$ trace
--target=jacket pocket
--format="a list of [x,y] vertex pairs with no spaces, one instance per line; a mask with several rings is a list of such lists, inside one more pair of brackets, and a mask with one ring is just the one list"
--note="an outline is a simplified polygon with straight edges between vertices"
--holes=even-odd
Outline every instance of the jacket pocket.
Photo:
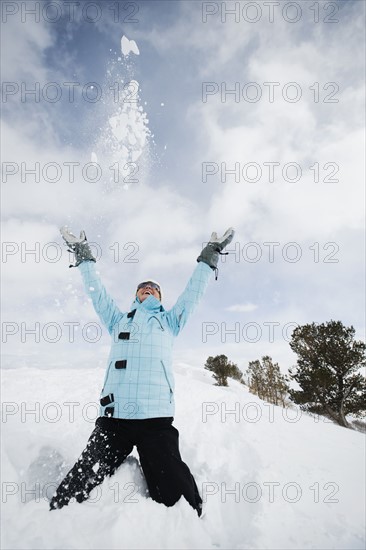
[[161,359],[161,363],[164,371],[165,376],[170,392],[170,403],[172,403],[173,393],[173,391],[167,375],[167,373],[164,362]]
[[114,362],[110,361],[107,368],[106,372],[102,389],[101,394],[103,394],[104,390],[107,385],[110,371],[111,367],[114,364],[112,363]]

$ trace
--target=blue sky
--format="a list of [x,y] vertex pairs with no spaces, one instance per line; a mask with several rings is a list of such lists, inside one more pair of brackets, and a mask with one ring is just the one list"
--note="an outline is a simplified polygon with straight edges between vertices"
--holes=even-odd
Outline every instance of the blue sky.
[[[176,362],[201,366],[209,355],[224,353],[244,371],[249,361],[269,354],[285,370],[296,362],[284,335],[290,325],[339,319],[356,327],[358,339],[364,337],[364,17],[364,2],[296,2],[284,11],[285,2],[273,6],[273,22],[265,3],[231,2],[80,2],[69,22],[64,2],[55,2],[62,16],[56,23],[47,22],[58,12],[42,11],[39,22],[23,11],[21,2],[2,3],[20,8],[16,14],[2,14],[2,79],[3,83],[2,124],[2,234],[6,253],[2,265],[4,290],[2,316],[8,336],[3,351],[6,365],[94,364],[102,366],[107,355],[108,335],[95,344],[77,338],[70,344],[64,323],[80,322],[79,333],[86,324],[97,320],[82,290],[78,271],[69,269],[65,250],[59,261],[51,262],[43,253],[52,242],[62,245],[57,229],[66,222],[76,231],[84,227],[90,240],[100,244],[104,253],[98,265],[103,280],[123,311],[129,308],[137,282],[149,276],[162,282],[165,307],[171,307],[191,274],[203,242],[207,241],[212,231],[223,232],[231,225],[237,229],[231,255],[220,265],[219,279],[211,284],[203,303],[176,343]],[[136,80],[139,84],[139,103],[132,107],[145,114],[147,141],[138,160],[138,183],[111,186],[105,168],[116,151],[109,151],[110,117],[119,113],[108,86],[123,79],[123,84]],[[22,165],[30,169],[37,161],[41,168],[52,162],[62,167],[60,181],[52,183],[26,174],[21,182]],[[92,184],[83,177],[80,168],[90,161],[93,152],[104,167],[102,180]],[[93,81],[102,92],[101,100],[89,103],[79,91]],[[121,55],[121,36],[136,41],[141,55]],[[52,82],[63,92],[60,101],[52,103],[41,95]],[[41,90],[40,101],[21,93],[22,86],[30,89],[38,81]],[[64,163],[80,162],[72,183]],[[25,332],[39,322],[40,342]],[[39,261],[21,251],[39,246]],[[69,102],[67,82],[75,84],[75,100]],[[62,329],[60,340],[50,343],[56,324]],[[239,4],[237,15],[224,17],[223,8],[230,9]],[[119,5],[120,15],[116,23],[109,7]],[[226,174],[222,171],[237,166],[237,176]],[[119,263],[113,256],[116,242],[120,247]],[[137,23],[124,21],[134,10]],[[137,262],[128,262],[127,254],[134,251]],[[95,4],[101,17],[94,23],[85,19],[96,17]],[[216,173],[202,178],[203,167]],[[236,87],[238,96],[223,93]],[[203,102],[202,89],[212,90]],[[237,337],[224,332],[237,328]],[[270,177],[270,162],[274,168],[274,182]],[[253,102],[253,93],[261,93],[261,98]],[[51,331],[42,336],[45,325]],[[270,102],[270,85],[274,95]]]

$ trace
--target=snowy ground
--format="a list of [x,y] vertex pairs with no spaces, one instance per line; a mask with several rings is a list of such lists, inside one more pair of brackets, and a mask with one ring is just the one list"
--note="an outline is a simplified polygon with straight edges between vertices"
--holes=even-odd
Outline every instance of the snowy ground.
[[228,388],[214,387],[210,373],[183,365],[176,367],[177,405],[175,424],[180,432],[181,454],[195,476],[205,502],[206,516],[201,520],[182,498],[172,509],[156,503],[144,495],[145,485],[136,460],[132,457],[92,495],[92,501],[81,504],[73,503],[59,511],[49,512],[47,499],[56,483],[74,462],[82,450],[93,427],[98,397],[104,373],[103,369],[85,370],[43,370],[24,368],[2,371],[2,549],[145,549],[149,548],[294,549],[364,549],[365,487],[365,435],[289,410],[285,416],[282,409],[265,404],[233,380]]

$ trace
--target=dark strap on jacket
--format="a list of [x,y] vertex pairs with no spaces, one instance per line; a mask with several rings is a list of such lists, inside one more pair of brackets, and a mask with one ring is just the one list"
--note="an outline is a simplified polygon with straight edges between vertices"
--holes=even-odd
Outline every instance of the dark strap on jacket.
[[104,415],[108,417],[113,417],[114,415],[114,407],[106,407],[105,412],[104,410]]
[[114,395],[115,394],[111,393],[110,394],[100,399],[100,404],[103,406],[105,406],[113,402],[114,402]]

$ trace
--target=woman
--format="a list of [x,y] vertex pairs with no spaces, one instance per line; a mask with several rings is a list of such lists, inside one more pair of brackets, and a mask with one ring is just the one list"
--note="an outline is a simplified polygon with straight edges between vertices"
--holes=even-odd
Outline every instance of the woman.
[[182,461],[179,450],[179,432],[172,424],[174,417],[174,379],[172,365],[172,350],[174,338],[178,335],[203,296],[213,271],[217,272],[217,266],[219,255],[225,246],[231,242],[234,232],[230,227],[221,239],[213,232],[209,242],[197,259],[198,263],[185,289],[171,309],[166,311],[161,303],[162,297],[160,285],[155,281],[149,279],[138,284],[134,301],[129,312],[122,312],[108,294],[95,270],[95,261],[83,231],[76,237],[64,226],[61,233],[69,248],[75,254],[76,264],[81,272],[86,291],[92,300],[95,310],[111,335],[112,342],[108,365],[100,400],[100,416],[84,450],[77,462],[59,486],[50,503],[51,510],[66,506],[73,496],[79,503],[87,499],[92,489],[101,483],[106,475],[111,476],[136,446],[151,498],[172,507],[183,495],[200,517],[202,510],[202,501],[195,481],[187,465]]

